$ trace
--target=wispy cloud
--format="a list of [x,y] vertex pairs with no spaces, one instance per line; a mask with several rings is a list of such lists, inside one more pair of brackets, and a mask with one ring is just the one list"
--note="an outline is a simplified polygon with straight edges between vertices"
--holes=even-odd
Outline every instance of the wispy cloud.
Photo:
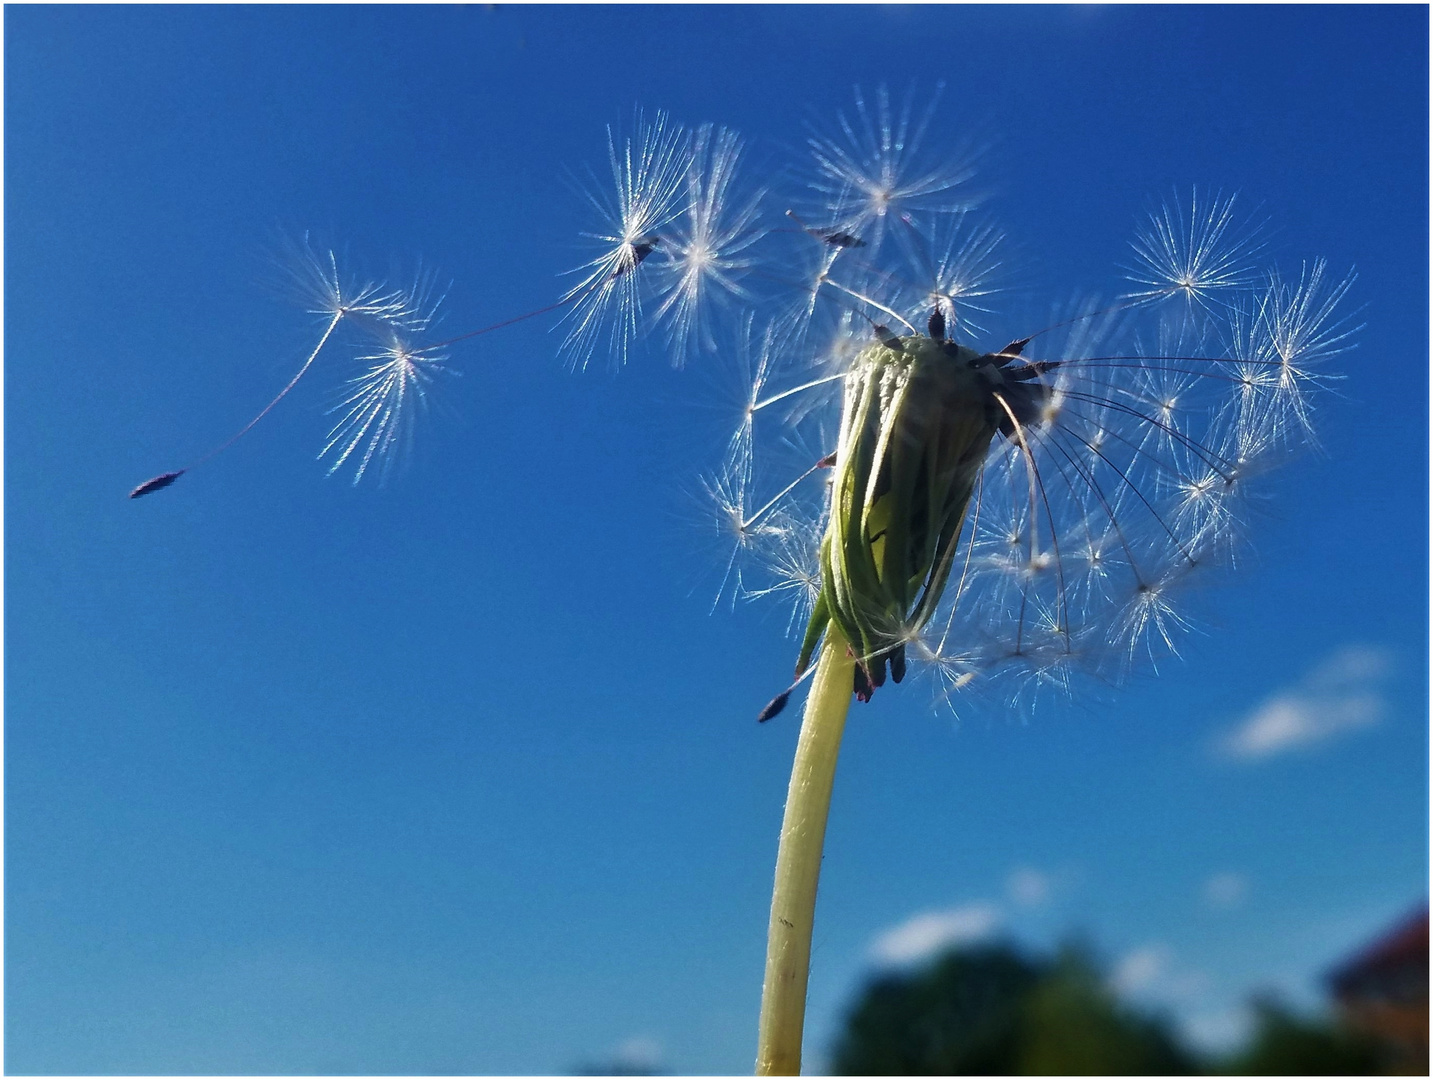
[[1221,909],[1231,909],[1241,904],[1248,890],[1248,881],[1244,876],[1231,872],[1221,872],[1213,875],[1205,881],[1201,891],[1204,902],[1211,907]]
[[1246,761],[1260,760],[1323,741],[1346,732],[1374,725],[1383,716],[1385,704],[1381,686],[1391,664],[1385,651],[1365,646],[1348,646],[1334,653],[1292,688],[1278,692],[1262,703],[1246,720],[1220,740],[1220,748],[1227,756]]
[[1050,875],[1031,867],[1021,867],[1016,869],[1009,875],[1006,885],[1007,893],[1013,902],[1023,907],[1035,907],[1046,903],[1050,898],[1052,883]]
[[1135,949],[1124,955],[1111,972],[1107,980],[1109,987],[1120,995],[1130,995],[1156,1001],[1187,1002],[1199,1000],[1209,988],[1209,978],[1204,972],[1176,965],[1173,951],[1164,943],[1153,943]]
[[614,1059],[625,1064],[653,1071],[661,1066],[663,1054],[660,1042],[651,1036],[635,1036],[625,1040],[618,1046],[614,1055]]
[[1244,1004],[1196,1012],[1183,1018],[1181,1025],[1185,1034],[1200,1048],[1207,1052],[1228,1054],[1247,1039],[1253,1025],[1250,1010]]
[[870,947],[870,956],[877,964],[902,965],[924,960],[950,947],[989,937],[1001,924],[1001,914],[993,904],[978,902],[960,907],[919,913],[878,935]]
[[1129,994],[1152,988],[1167,972],[1171,957],[1170,949],[1162,945],[1152,945],[1136,949],[1124,956],[1109,975],[1108,984],[1119,994]]
[[626,1039],[600,1060],[582,1065],[578,1070],[579,1075],[655,1075],[664,1071],[662,1046],[657,1039],[646,1035],[638,1035]]

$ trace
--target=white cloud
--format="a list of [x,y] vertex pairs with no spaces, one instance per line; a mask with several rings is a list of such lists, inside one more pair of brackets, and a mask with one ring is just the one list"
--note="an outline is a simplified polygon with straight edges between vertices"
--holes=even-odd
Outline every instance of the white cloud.
[[986,938],[998,928],[1002,919],[997,908],[987,903],[974,903],[963,907],[919,913],[878,935],[870,948],[870,957],[878,963],[893,965],[908,964],[926,959],[950,947]]
[[1171,957],[1169,949],[1161,944],[1139,948],[1125,955],[1115,967],[1108,979],[1111,988],[1121,994],[1129,994],[1150,989],[1167,973]]
[[1381,685],[1390,665],[1385,652],[1365,646],[1347,646],[1332,655],[1294,687],[1276,693],[1261,704],[1245,721],[1221,740],[1221,749],[1228,755],[1241,760],[1259,760],[1377,723],[1385,711]]
[[1175,964],[1172,949],[1161,943],[1154,943],[1133,950],[1125,955],[1114,968],[1107,980],[1109,987],[1118,994],[1136,996],[1147,1001],[1191,1003],[1200,1000],[1209,988],[1209,978],[1204,972]]
[[1241,875],[1231,872],[1221,872],[1213,875],[1206,880],[1202,888],[1202,894],[1204,901],[1208,906],[1221,909],[1228,909],[1236,907],[1241,904],[1248,890],[1248,880]]
[[1031,907],[1041,905],[1049,899],[1052,884],[1050,876],[1030,867],[1021,867],[1013,871],[1007,880],[1007,892],[1012,901],[1022,906]]
[[656,1039],[649,1036],[635,1036],[625,1040],[617,1046],[612,1055],[610,1064],[615,1068],[620,1068],[628,1072],[647,1073],[659,1071],[662,1065],[662,1047]]
[[1253,1026],[1249,1010],[1243,1006],[1197,1012],[1184,1018],[1181,1024],[1184,1034],[1202,1050],[1212,1053],[1226,1053],[1233,1050],[1247,1039]]

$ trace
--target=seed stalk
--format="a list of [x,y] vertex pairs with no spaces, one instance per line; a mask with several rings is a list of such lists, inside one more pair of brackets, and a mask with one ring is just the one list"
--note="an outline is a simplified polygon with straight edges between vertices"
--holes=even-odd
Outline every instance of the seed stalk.
[[855,661],[841,632],[830,623],[807,701],[795,756],[781,832],[769,928],[767,957],[760,1018],[756,1075],[799,1075],[811,945],[819,872],[836,765],[852,694]]

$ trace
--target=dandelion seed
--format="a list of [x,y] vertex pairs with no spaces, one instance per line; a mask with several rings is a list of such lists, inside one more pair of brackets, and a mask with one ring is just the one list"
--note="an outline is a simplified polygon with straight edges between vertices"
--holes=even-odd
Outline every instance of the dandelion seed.
[[1170,654],[1178,655],[1177,636],[1189,626],[1175,609],[1170,591],[1175,579],[1171,576],[1159,580],[1138,583],[1113,628],[1112,639],[1126,647],[1131,662],[1142,643],[1148,651],[1151,662],[1157,664],[1158,658],[1151,645],[1156,637]]
[[654,317],[665,329],[674,365],[681,366],[692,351],[714,349],[716,345],[710,323],[713,303],[750,298],[740,281],[755,263],[749,251],[761,238],[763,232],[756,225],[762,193],[756,191],[734,207],[729,205],[742,151],[741,140],[734,132],[704,124],[695,133],[688,170],[685,214],[672,222],[671,237],[663,242],[665,262],[660,268],[657,292],[662,296]]
[[562,321],[570,326],[559,350],[575,367],[585,367],[605,334],[614,365],[624,364],[631,346],[637,336],[642,313],[642,285],[637,270],[668,241],[661,234],[684,210],[693,164],[693,146],[689,134],[660,111],[649,124],[637,113],[634,135],[620,145],[609,128],[608,153],[615,191],[606,191],[595,185],[588,193],[592,205],[607,223],[607,231],[588,235],[602,244],[605,249],[576,272],[584,275],[562,300],[571,305]]
[[887,88],[878,87],[873,105],[857,87],[854,114],[838,116],[838,135],[812,134],[808,141],[818,175],[812,185],[820,205],[832,223],[831,233],[861,238],[874,249],[880,247],[893,220],[909,218],[913,215],[946,213],[970,207],[971,201],[957,191],[974,173],[966,160],[930,163],[922,154],[920,146],[938,102],[938,93],[918,117],[913,117],[914,92],[908,94],[898,114],[893,112]]
[[1278,398],[1282,361],[1268,332],[1265,313],[1269,301],[1267,295],[1256,302],[1251,297],[1231,308],[1228,329],[1230,360],[1229,369],[1233,390],[1227,405],[1235,425],[1242,428],[1259,428],[1266,423],[1281,430],[1286,426],[1283,403]]
[[366,280],[341,273],[335,250],[316,248],[306,232],[299,240],[281,240],[280,267],[291,289],[311,314],[333,319],[366,320],[375,325],[392,325],[414,330],[425,329],[428,318],[424,306],[432,279],[419,271],[414,290],[397,289],[375,280]]
[[947,333],[969,338],[983,330],[978,320],[992,312],[987,300],[993,293],[992,280],[1003,264],[999,252],[1004,239],[1002,232],[989,223],[971,224],[964,213],[949,216],[934,225],[931,233],[929,254],[920,249],[915,256],[919,264],[911,299],[902,305],[902,311],[914,318],[925,312],[938,314],[942,323],[942,338]]
[[745,598],[751,600],[773,599],[783,602],[789,613],[787,633],[808,620],[821,591],[822,579],[821,565],[818,555],[823,523],[783,517],[771,528],[764,538],[774,542],[762,544],[761,561],[766,580],[761,584],[748,586],[743,590]]
[[333,457],[328,472],[332,476],[347,464],[353,465],[352,483],[356,485],[375,461],[390,468],[395,454],[409,440],[414,411],[423,404],[427,385],[437,373],[448,370],[443,366],[447,358],[442,352],[416,347],[392,330],[378,352],[358,357],[358,362],[367,366],[364,371],[350,380],[343,400],[330,411],[341,413],[318,457]]
[[907,649],[909,657],[933,672],[938,682],[942,696],[953,707],[953,695],[966,690],[976,681],[982,668],[986,666],[977,651],[960,652],[948,651],[945,641],[931,641],[927,636],[918,636]]
[[857,248],[867,247],[866,241],[850,233],[838,230],[814,228],[808,226],[793,210],[788,209],[785,214],[798,225],[803,232],[834,249]]
[[[182,469],[162,474],[136,487],[129,495],[133,499],[169,486],[185,473],[219,455],[248,433],[297,386],[342,329],[353,328],[367,335],[396,341],[399,335],[419,334],[431,325],[443,296],[436,294],[436,278],[431,272],[417,271],[412,287],[401,290],[373,280],[365,280],[342,273],[334,250],[316,248],[306,233],[301,239],[284,241],[280,266],[285,281],[309,312],[327,320],[316,344],[287,384],[254,416],[233,435]],[[389,400],[389,406],[378,410],[369,426],[359,425],[370,434],[388,430],[387,421],[397,422],[401,413]],[[374,452],[393,448],[394,440],[382,438],[364,455],[354,480],[361,476]],[[323,454],[335,446],[333,434]],[[374,357],[361,357],[359,362],[370,363]],[[353,448],[349,447],[340,459],[346,459]],[[401,396],[401,391],[390,391],[393,397]]]
[[1302,266],[1297,282],[1287,282],[1276,274],[1271,276],[1268,298],[1262,312],[1273,353],[1277,358],[1277,391],[1283,405],[1291,413],[1306,436],[1313,434],[1308,404],[1308,393],[1321,385],[1318,365],[1348,349],[1353,335],[1362,327],[1352,326],[1337,314],[1337,308],[1354,282],[1352,273],[1336,283],[1327,280],[1327,267],[1324,259]]
[[1192,302],[1206,306],[1219,291],[1245,287],[1255,278],[1253,261],[1260,249],[1259,229],[1240,220],[1235,213],[1236,196],[1219,193],[1202,199],[1197,188],[1191,191],[1187,207],[1177,199],[1150,213],[1149,219],[1132,244],[1137,264],[1129,270],[1129,279],[1143,287],[1129,295],[1135,300],[1159,300],[1177,294]]

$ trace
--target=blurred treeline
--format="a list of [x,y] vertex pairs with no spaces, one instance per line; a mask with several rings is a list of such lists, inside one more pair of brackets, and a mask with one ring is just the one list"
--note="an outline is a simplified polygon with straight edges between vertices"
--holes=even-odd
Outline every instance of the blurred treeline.
[[1257,1024],[1246,1045],[1220,1058],[1201,1054],[1182,1042],[1166,1017],[1145,1012],[1118,998],[1087,948],[1070,944],[1051,957],[1029,955],[1006,943],[952,950],[919,970],[885,974],[872,980],[860,995],[835,1046],[829,1067],[840,1075],[1061,1075],[1192,1075],[1196,1074],[1357,1075],[1385,1072],[1391,1064],[1383,1047],[1340,1026],[1336,1020],[1301,1017],[1269,1000],[1256,1003]]

